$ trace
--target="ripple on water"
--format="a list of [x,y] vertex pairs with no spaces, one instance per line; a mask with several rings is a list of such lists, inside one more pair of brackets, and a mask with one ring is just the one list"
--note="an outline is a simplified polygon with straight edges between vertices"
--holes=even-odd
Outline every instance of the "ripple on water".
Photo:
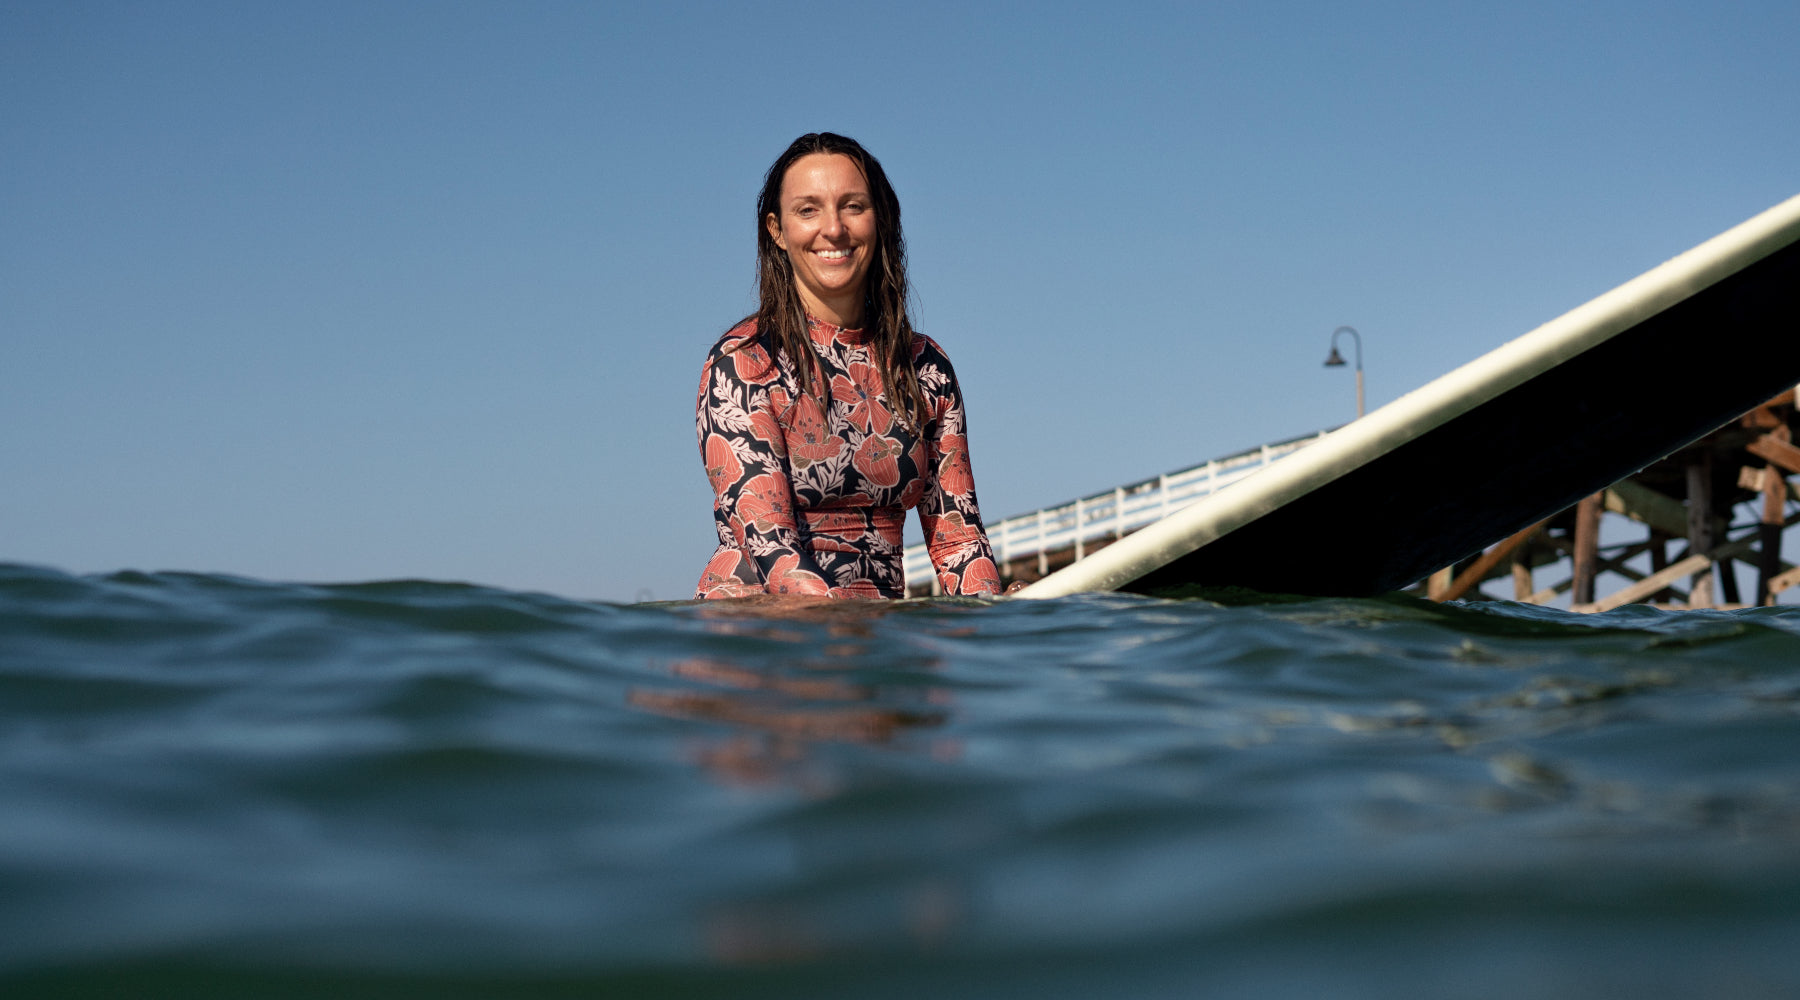
[[1800,608],[1672,613],[1634,607],[1586,617],[1510,603],[1437,606],[1407,599],[1150,598],[1094,594],[1043,602],[915,601],[782,610],[754,604],[618,606],[430,581],[311,586],[169,572],[83,577],[0,565],[0,983],[49,990],[256,994],[588,995],[601,992],[992,995],[993,982],[1049,996],[1190,994],[1198,983],[1228,995],[1588,995],[1600,988],[1666,995],[1800,991],[1800,760]]

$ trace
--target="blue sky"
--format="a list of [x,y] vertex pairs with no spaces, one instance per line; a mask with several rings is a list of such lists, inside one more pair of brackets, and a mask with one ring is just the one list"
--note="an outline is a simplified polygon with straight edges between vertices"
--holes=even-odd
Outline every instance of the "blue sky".
[[0,17],[0,558],[77,570],[185,569],[289,580],[452,579],[610,600],[685,597],[711,548],[710,500],[691,430],[697,367],[717,334],[752,307],[754,198],[763,169],[796,134],[825,128],[855,136],[883,160],[903,202],[920,327],[944,344],[965,383],[979,496],[990,520],[1349,419],[1352,375],[1320,366],[1332,328],[1350,323],[1364,334],[1370,406],[1382,404],[1800,190],[1800,5],[1750,4],[1070,4],[2,3]]

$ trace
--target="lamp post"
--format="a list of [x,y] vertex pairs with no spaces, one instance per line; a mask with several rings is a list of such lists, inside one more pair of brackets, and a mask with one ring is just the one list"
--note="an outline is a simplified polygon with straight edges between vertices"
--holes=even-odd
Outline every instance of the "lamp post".
[[1354,328],[1346,325],[1334,329],[1331,338],[1330,354],[1323,364],[1328,367],[1338,367],[1347,364],[1337,349],[1338,335],[1349,332],[1355,343],[1355,360],[1357,409],[1357,416],[1360,420],[1365,414],[1363,368],[1360,335]]

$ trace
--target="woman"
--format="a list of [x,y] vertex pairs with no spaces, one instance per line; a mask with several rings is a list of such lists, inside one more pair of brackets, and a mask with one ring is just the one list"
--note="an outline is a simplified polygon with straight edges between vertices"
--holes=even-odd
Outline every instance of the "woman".
[[760,309],[722,335],[705,362],[697,402],[697,429],[704,465],[716,496],[714,517],[720,543],[696,587],[697,598],[738,597],[765,593],[827,597],[903,598],[902,533],[905,509],[917,507],[940,586],[945,594],[988,595],[999,593],[999,577],[978,510],[968,456],[962,397],[949,361],[935,342],[911,329],[905,307],[908,295],[899,203],[878,162],[853,140],[827,132],[800,136],[769,168],[757,205]]

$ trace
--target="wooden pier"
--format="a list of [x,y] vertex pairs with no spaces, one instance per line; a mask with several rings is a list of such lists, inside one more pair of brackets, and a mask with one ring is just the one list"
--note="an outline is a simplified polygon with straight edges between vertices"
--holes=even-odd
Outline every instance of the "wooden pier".
[[[1437,601],[1507,599],[1542,605],[1567,599],[1570,610],[1594,613],[1638,602],[1666,608],[1727,608],[1779,603],[1782,593],[1800,587],[1800,568],[1781,558],[1783,534],[1800,521],[1800,491],[1791,477],[1800,477],[1800,414],[1791,388],[1671,455],[1476,554],[1419,581],[1407,591]],[[1228,486],[1321,438],[1324,432],[1251,450],[1001,522],[992,529],[1003,582],[1031,583],[1098,551],[1195,499]],[[915,597],[936,592],[923,545],[908,549],[908,592]],[[1752,572],[1754,583],[1740,581],[1739,565]]]
[[[1211,495],[1326,437],[1327,430],[1315,434],[1274,442],[988,524],[987,531],[1004,582],[1033,582],[1100,550],[1115,541],[1157,521],[1203,497]],[[939,592],[926,546],[920,542],[905,549],[904,566],[909,597],[930,596]]]
[[[1453,566],[1444,567],[1411,590],[1433,600],[1477,600],[1498,597],[1545,605],[1567,594],[1570,610],[1596,612],[1640,602],[1667,608],[1727,608],[1779,603],[1781,594],[1800,585],[1800,569],[1781,558],[1783,533],[1800,521],[1800,494],[1789,477],[1800,475],[1800,452],[1794,390],[1789,389],[1677,452]],[[1499,595],[1481,589],[1498,581]],[[1605,535],[1627,539],[1604,544]]]

